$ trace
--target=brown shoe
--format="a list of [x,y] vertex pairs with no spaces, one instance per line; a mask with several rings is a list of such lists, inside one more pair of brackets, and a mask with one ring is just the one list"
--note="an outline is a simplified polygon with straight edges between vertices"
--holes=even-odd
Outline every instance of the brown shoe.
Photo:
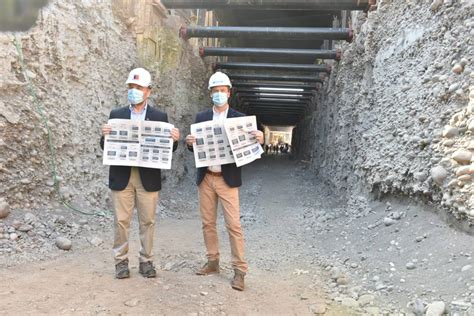
[[214,274],[219,273],[219,260],[215,260],[213,261],[209,260],[202,268],[197,271],[196,272],[197,275],[203,275]]
[[247,274],[237,269],[235,269],[234,272],[235,272],[233,280],[232,279],[231,284],[232,288],[239,291],[243,291],[245,286],[244,285],[244,277]]

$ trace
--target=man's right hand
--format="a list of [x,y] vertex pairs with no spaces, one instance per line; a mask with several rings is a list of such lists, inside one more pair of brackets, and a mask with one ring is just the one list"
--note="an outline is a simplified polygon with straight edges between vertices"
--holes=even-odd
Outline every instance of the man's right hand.
[[102,131],[103,136],[109,135],[111,131],[112,130],[111,125],[105,124],[104,126],[103,124]]
[[189,147],[193,146],[194,142],[195,144],[195,136],[191,135],[187,135],[186,138],[186,142],[187,146],[191,146]]

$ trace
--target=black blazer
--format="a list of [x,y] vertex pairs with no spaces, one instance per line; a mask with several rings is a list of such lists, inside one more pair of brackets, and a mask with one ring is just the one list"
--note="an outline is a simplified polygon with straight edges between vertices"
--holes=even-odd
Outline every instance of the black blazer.
[[[109,173],[109,189],[120,191],[125,189],[128,184],[130,178],[131,170],[131,166],[110,166]],[[150,192],[161,191],[161,169],[138,167],[139,172],[142,184],[146,191]],[[145,120],[168,122],[167,114],[156,109],[148,105],[145,117]],[[109,119],[130,119],[131,113],[128,105],[117,109],[113,109],[109,115]],[[103,150],[104,147],[104,137],[102,136],[100,140],[100,145]],[[174,142],[173,147],[173,151],[177,150],[178,142]]]
[[[224,180],[229,187],[239,187],[242,185],[241,174],[241,168],[237,167],[235,163],[227,164],[221,166]],[[207,109],[209,110],[197,113],[195,123],[198,123],[208,121],[212,121],[213,117],[213,109]],[[197,169],[197,186],[201,183],[206,175],[207,167],[202,167]],[[239,112],[231,108],[228,109],[227,118],[246,116],[244,114]],[[193,151],[193,146],[188,146],[189,151]]]

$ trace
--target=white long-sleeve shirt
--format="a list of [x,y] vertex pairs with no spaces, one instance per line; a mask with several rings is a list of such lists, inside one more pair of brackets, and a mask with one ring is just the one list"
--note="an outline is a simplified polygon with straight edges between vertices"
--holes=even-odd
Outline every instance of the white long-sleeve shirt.
[[[225,111],[221,112],[217,112],[214,106],[213,108],[213,121],[223,122],[227,117],[229,106]],[[212,172],[222,172],[221,165],[217,165],[215,166],[209,166],[208,169],[209,170]]]

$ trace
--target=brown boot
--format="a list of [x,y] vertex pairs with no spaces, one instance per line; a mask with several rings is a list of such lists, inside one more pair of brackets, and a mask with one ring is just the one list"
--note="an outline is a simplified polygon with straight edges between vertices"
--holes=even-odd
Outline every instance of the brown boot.
[[234,277],[231,283],[232,288],[239,291],[243,291],[245,286],[244,285],[244,277],[247,274],[237,269],[235,269],[234,272]]
[[202,268],[197,271],[196,272],[197,275],[203,275],[214,274],[219,273],[219,260],[212,260],[214,261],[209,260]]

